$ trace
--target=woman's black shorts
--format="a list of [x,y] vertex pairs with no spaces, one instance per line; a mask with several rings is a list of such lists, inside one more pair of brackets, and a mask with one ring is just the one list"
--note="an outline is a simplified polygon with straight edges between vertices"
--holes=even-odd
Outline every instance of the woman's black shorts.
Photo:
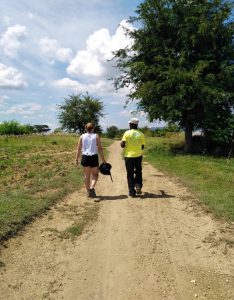
[[82,154],[81,164],[82,166],[87,167],[98,167],[99,165],[98,155],[96,154],[91,156],[83,155]]

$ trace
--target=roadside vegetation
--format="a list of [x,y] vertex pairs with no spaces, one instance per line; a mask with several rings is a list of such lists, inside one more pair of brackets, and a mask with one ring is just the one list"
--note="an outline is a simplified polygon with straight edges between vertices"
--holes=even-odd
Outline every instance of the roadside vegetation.
[[184,143],[184,137],[183,133],[171,133],[173,134],[168,134],[164,137],[147,137],[145,155],[147,160],[158,169],[163,171],[170,175],[179,177],[179,180],[183,182],[189,189],[205,206],[206,210],[213,213],[217,217],[229,220],[234,221],[234,163],[233,159],[227,159],[222,157],[218,157],[203,155],[185,155],[182,150]]
[[12,120],[10,121],[5,121],[1,123],[0,124],[0,135],[21,135],[26,134],[41,133],[45,133],[50,131],[51,130],[48,125],[44,124],[45,125],[38,125],[24,124],[20,124],[19,122]]
[[[0,137],[0,198],[0,240],[13,235],[28,222],[45,211],[53,204],[59,201],[68,194],[80,188],[83,183],[82,169],[75,167],[74,163],[76,147],[78,139],[76,135],[47,135],[43,136],[35,135],[24,136]],[[103,144],[105,148],[109,145],[111,141],[107,139],[103,139]]]

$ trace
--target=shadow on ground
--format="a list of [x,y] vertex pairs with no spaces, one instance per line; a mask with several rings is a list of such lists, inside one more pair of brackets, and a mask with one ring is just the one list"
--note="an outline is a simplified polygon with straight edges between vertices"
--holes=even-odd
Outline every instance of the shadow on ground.
[[[169,198],[173,198],[176,196],[168,194],[163,190],[160,190],[160,193],[162,194],[157,194],[145,192],[145,193],[138,195],[137,194],[135,198],[147,199],[148,198],[152,199],[152,198],[156,199]],[[122,200],[130,198],[126,195],[118,195],[116,196],[96,196],[98,197],[94,200],[97,202],[104,201],[110,200],[108,201],[117,200]]]
[[97,196],[96,201],[100,201],[111,200],[123,200],[128,198],[128,196],[126,195],[118,195],[116,196]]
[[158,194],[150,193],[146,192],[140,195],[138,195],[136,196],[142,199],[153,198],[157,199],[164,198],[173,198],[176,196],[168,194],[163,190],[160,190],[160,193],[162,194]]

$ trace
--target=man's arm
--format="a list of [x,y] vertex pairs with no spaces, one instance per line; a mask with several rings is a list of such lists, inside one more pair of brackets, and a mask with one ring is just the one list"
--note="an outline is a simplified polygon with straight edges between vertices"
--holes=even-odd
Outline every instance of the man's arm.
[[123,149],[126,145],[126,136],[127,132],[125,132],[120,143],[120,145]]
[[145,137],[143,133],[142,138],[142,151],[144,149],[145,145]]

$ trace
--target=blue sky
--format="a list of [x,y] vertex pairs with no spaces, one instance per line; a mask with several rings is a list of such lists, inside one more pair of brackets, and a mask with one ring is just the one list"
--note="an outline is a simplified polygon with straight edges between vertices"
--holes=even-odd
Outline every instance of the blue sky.
[[[16,120],[24,124],[47,124],[53,129],[59,126],[57,118],[57,105],[61,104],[68,95],[89,92],[89,94],[102,100],[105,108],[105,117],[99,121],[104,129],[108,126],[115,125],[121,128],[125,128],[129,119],[132,117],[131,112],[135,110],[135,106],[132,102],[124,108],[127,90],[123,90],[116,92],[112,82],[106,79],[117,75],[117,71],[110,60],[112,51],[125,46],[131,42],[123,33],[120,25],[131,26],[125,23],[129,16],[133,16],[137,5],[142,1],[136,0],[91,0],[87,1],[81,0],[0,0],[0,122],[7,120]],[[140,112],[137,116],[140,120],[140,126],[156,126],[160,123],[149,124],[144,113]]]

